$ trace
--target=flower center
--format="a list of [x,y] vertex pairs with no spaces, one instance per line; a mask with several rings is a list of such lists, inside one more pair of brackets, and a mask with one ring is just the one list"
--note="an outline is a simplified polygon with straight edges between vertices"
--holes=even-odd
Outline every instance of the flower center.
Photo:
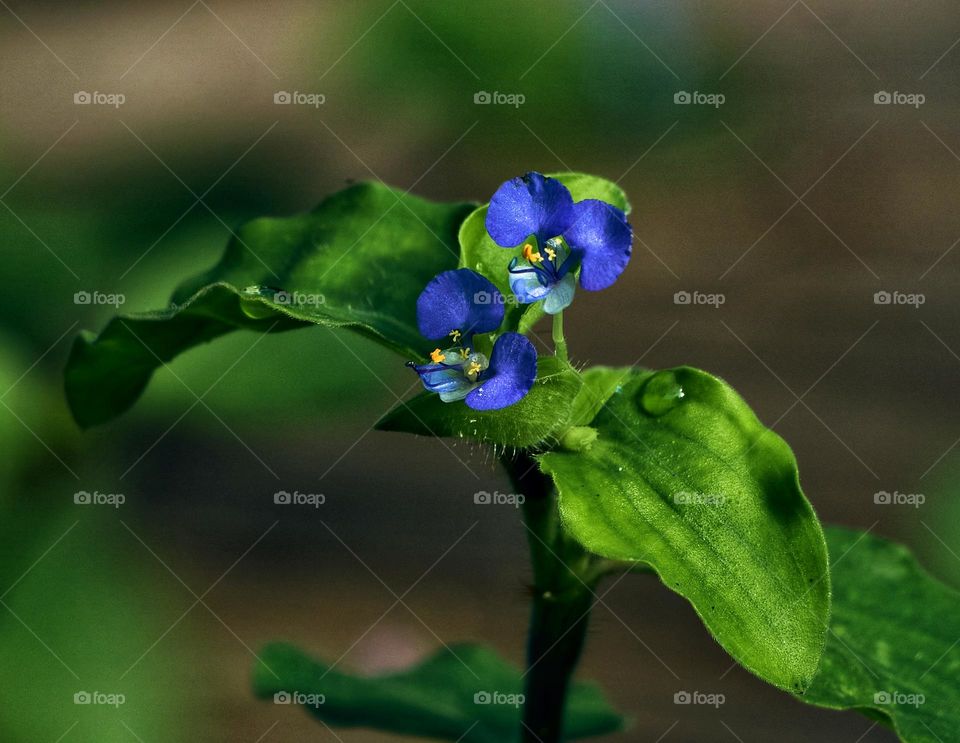
[[440,371],[444,370],[459,371],[468,382],[475,383],[481,373],[489,367],[489,361],[485,354],[474,351],[468,347],[455,347],[442,350],[438,347],[430,353],[431,360],[435,366],[431,371]]
[[[561,280],[572,266],[573,254],[561,236],[557,236],[546,241],[542,252],[534,248],[532,244],[528,243],[523,246],[520,257],[513,258],[510,262],[508,269],[511,274],[534,274],[542,286],[546,287],[551,286]],[[520,258],[524,260],[526,264],[521,264]]]

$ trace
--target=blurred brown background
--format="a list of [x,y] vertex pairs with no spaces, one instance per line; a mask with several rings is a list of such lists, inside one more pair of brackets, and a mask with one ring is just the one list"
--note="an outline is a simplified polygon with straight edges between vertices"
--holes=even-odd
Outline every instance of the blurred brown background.
[[[239,333],[190,352],[158,375],[137,407],[113,424],[81,434],[68,418],[60,375],[73,335],[102,327],[115,308],[74,304],[76,291],[122,293],[125,312],[162,308],[177,281],[216,262],[232,227],[253,216],[306,210],[351,180],[377,178],[431,198],[486,200],[500,182],[528,170],[582,170],[620,181],[634,204],[635,258],[615,288],[601,294],[580,293],[566,321],[572,354],[583,363],[699,366],[726,378],[795,449],[806,492],[824,520],[903,540],[940,578],[960,587],[956,382],[960,369],[958,212],[960,20],[952,3],[702,2],[443,2],[423,0],[262,4],[248,2],[31,4],[1,1],[0,233],[4,244],[3,343],[0,347],[0,437],[4,441],[0,640],[3,649],[1,738],[13,741],[385,741],[393,738],[362,730],[330,732],[298,711],[253,700],[248,679],[257,647],[281,637],[355,670],[374,672],[407,665],[444,641],[483,639],[521,663],[527,610],[525,535],[512,508],[474,505],[473,493],[509,487],[484,449],[372,432],[370,427],[413,383],[400,360],[360,339],[344,336],[376,373],[367,372],[323,328],[264,338]],[[892,736],[863,717],[806,707],[732,666],[684,602],[648,576],[621,581],[596,611],[581,677],[597,679],[634,726],[610,741],[890,741]],[[79,690],[123,692],[128,700],[119,710],[77,707],[70,697]],[[327,504],[316,510],[273,505],[276,490],[324,493]],[[673,705],[680,688],[727,695],[720,709]],[[125,494],[119,509],[74,505],[78,490]],[[926,494],[921,508],[874,505],[879,490]],[[722,306],[675,304],[682,291],[723,294]],[[317,106],[274,104],[279,91],[323,94]],[[522,94],[523,105],[474,104],[479,91]],[[674,103],[683,91],[725,96],[720,106]],[[122,105],[74,103],[79,92],[125,96]],[[923,305],[874,303],[882,291],[922,296]],[[390,605],[423,575],[403,605]]]

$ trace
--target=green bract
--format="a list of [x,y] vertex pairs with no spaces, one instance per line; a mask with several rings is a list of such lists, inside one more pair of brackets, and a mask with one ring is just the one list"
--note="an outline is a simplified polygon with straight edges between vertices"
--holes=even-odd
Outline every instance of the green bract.
[[[264,650],[254,676],[254,685],[258,696],[286,703],[301,702],[310,713],[329,724],[346,727],[369,727],[393,733],[472,743],[514,743],[519,741],[521,698],[523,687],[520,671],[501,660],[493,651],[478,645],[453,645],[407,671],[374,677],[354,676],[311,659],[292,646],[275,643]],[[611,733],[623,727],[623,720],[609,705],[595,686],[578,682],[571,690],[565,720],[567,735],[570,740]]]
[[585,452],[551,452],[540,456],[541,467],[558,485],[562,524],[590,551],[609,558],[645,562],[654,568],[666,585],[688,599],[721,645],[746,668],[778,687],[800,691],[810,685],[822,651],[829,613],[829,578],[824,538],[815,515],[800,489],[795,460],[788,446],[775,434],[764,428],[743,400],[725,383],[699,370],[684,367],[661,372],[621,371],[619,384],[612,369],[594,373],[591,383],[610,396],[591,423],[599,438]]
[[570,368],[553,357],[541,357],[538,361],[537,378],[531,391],[519,402],[502,410],[486,411],[473,410],[464,405],[445,404],[435,394],[423,393],[409,401],[398,405],[381,419],[375,426],[378,430],[403,432],[431,436],[466,438],[516,448],[536,447],[546,442],[558,433],[568,419],[571,404],[581,385],[578,375]]

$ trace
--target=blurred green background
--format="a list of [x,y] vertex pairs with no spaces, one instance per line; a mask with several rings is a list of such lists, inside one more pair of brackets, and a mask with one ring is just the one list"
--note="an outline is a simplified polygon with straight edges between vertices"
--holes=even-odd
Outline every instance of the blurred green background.
[[[324,328],[259,338],[240,332],[186,354],[157,375],[139,405],[115,423],[81,434],[65,409],[61,376],[70,341],[82,329],[99,330],[115,308],[75,303],[77,291],[124,295],[123,312],[161,308],[179,280],[216,262],[232,228],[250,217],[304,211],[350,181],[375,178],[432,198],[486,200],[500,182],[528,170],[585,170],[619,181],[634,203],[635,256],[624,278],[603,295],[580,295],[566,322],[572,353],[582,363],[700,366],[728,379],[797,452],[805,490],[825,521],[857,526],[908,543],[934,574],[960,588],[960,461],[956,405],[960,358],[958,215],[960,20],[949,2],[879,6],[866,2],[456,2],[256,3],[2,3],[0,227],[5,265],[0,354],[0,647],[3,653],[0,737],[5,741],[386,741],[371,731],[329,731],[293,710],[253,700],[248,674],[259,645],[281,637],[363,673],[402,667],[446,640],[484,639],[521,663],[527,608],[524,538],[513,509],[474,505],[474,492],[509,487],[484,449],[370,432],[374,420],[414,387],[401,360],[361,339],[343,335],[370,368],[358,364]],[[634,725],[611,741],[893,740],[867,719],[805,707],[734,668],[685,604],[648,576],[622,581],[596,612],[582,676],[597,679]],[[327,504],[316,510],[273,505],[274,491],[323,492]],[[726,694],[722,709],[674,706],[678,688]],[[875,505],[880,490],[925,494],[921,508]],[[921,307],[875,305],[875,291],[923,293]],[[677,291],[723,293],[723,307],[675,305]],[[923,106],[874,105],[878,90],[925,94]],[[124,494],[119,508],[74,504],[78,491]],[[323,93],[321,106],[275,105],[277,91]],[[120,708],[73,704],[83,691],[124,694]],[[724,94],[720,107],[675,104],[679,91]],[[74,104],[79,91],[124,94],[122,106]],[[479,91],[523,95],[520,106],[474,103]],[[429,570],[400,607],[378,578],[400,594]]]

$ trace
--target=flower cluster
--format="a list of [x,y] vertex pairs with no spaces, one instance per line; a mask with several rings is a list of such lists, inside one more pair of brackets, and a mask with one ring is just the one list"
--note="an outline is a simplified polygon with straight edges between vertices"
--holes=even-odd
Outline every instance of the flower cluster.
[[[486,216],[486,230],[496,244],[510,250],[522,246],[520,254],[505,263],[511,289],[520,304],[542,302],[545,313],[558,314],[572,302],[578,279],[584,289],[593,291],[607,288],[620,276],[631,256],[632,230],[622,210],[595,198],[574,202],[570,192],[560,181],[532,172],[504,183],[492,197]],[[462,401],[475,410],[497,410],[514,404],[528,394],[536,378],[537,354],[530,340],[517,332],[503,332],[497,335],[489,357],[473,345],[476,336],[499,332],[505,316],[503,296],[491,281],[468,268],[442,272],[430,282],[417,300],[417,317],[420,334],[432,341],[444,340],[447,348],[436,347],[425,364],[410,363],[428,391],[438,393],[444,402]]]
[[603,290],[613,284],[626,267],[631,254],[632,230],[622,210],[603,201],[590,199],[574,202],[569,190],[557,180],[532,172],[504,183],[492,197],[486,219],[486,228],[494,242],[505,248],[523,247],[521,257],[511,260],[509,266],[511,289],[521,303],[527,304],[543,300],[546,313],[557,314],[572,302],[576,285],[576,271],[579,267],[580,286],[589,291]]

